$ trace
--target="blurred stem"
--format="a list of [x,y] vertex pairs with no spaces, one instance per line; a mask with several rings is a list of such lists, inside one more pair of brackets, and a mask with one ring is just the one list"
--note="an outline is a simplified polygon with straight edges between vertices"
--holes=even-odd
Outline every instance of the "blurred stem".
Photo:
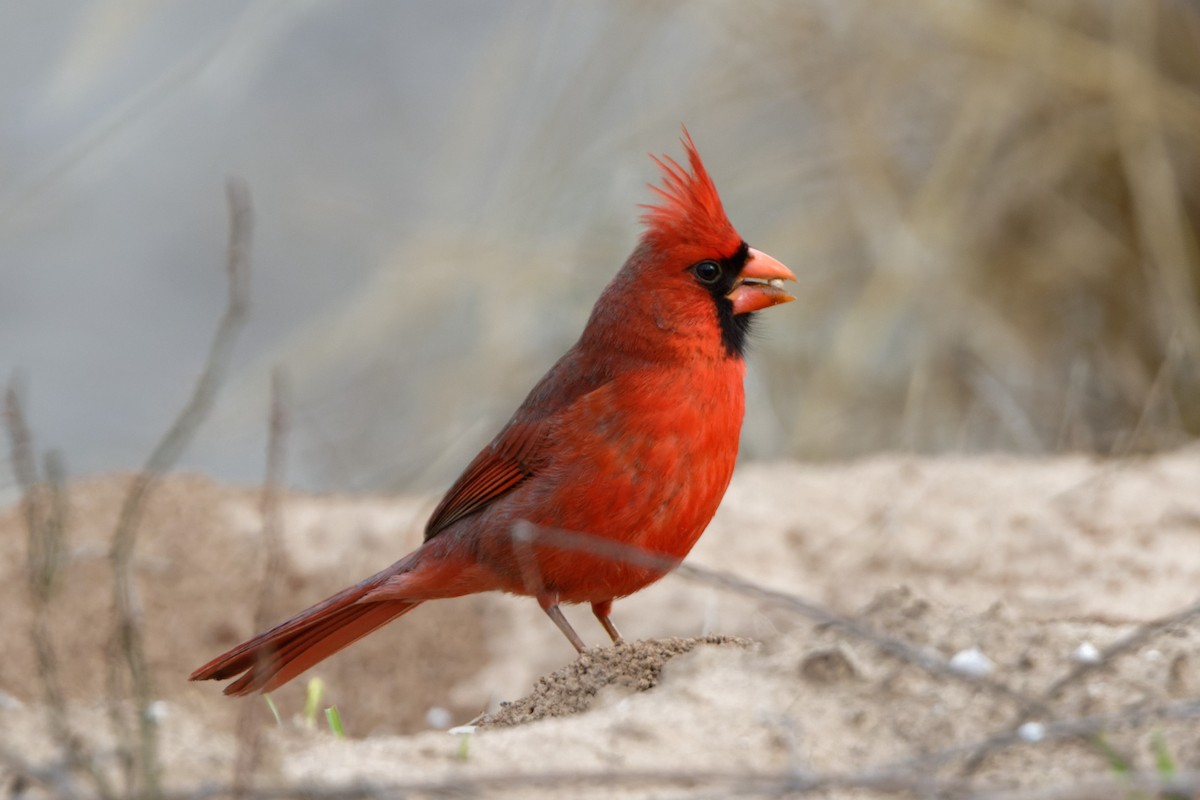
[[[262,522],[262,540],[265,553],[265,566],[255,613],[255,630],[263,630],[269,621],[274,593],[280,577],[287,569],[286,553],[283,548],[281,502],[286,462],[286,442],[289,425],[290,391],[287,375],[283,367],[277,367],[272,374],[269,410],[266,473],[261,500]],[[257,706],[245,702],[239,711],[236,729],[238,752],[233,775],[233,795],[240,798],[250,792],[252,780],[261,760],[262,748],[261,728],[256,722]],[[265,697],[278,725],[280,721],[278,712],[270,698]]]
[[15,380],[6,393],[5,412],[13,469],[22,494],[21,504],[27,531],[27,549],[26,572],[32,601],[33,619],[30,632],[46,707],[47,723],[54,741],[61,747],[70,771],[82,771],[89,776],[98,795],[105,800],[116,797],[106,774],[98,769],[90,753],[72,732],[49,620],[50,605],[63,556],[68,514],[65,469],[61,455],[52,451],[46,455],[44,465],[46,477],[44,483],[37,471],[32,435],[25,417],[19,391]]
[[129,671],[137,720],[137,759],[125,754],[126,777],[131,792],[134,788],[133,766],[139,766],[140,795],[152,798],[162,796],[157,745],[157,723],[150,709],[154,692],[143,639],[142,612],[131,568],[140,524],[148,500],[166,471],[173,467],[209,413],[227,371],[235,341],[245,320],[248,302],[249,252],[253,213],[248,190],[241,182],[231,181],[227,184],[230,225],[227,264],[229,287],[226,309],[213,339],[206,361],[191,397],[136,476],[121,509],[110,552],[113,573],[116,626],[108,671],[110,713],[117,728],[118,742],[133,741],[118,709],[121,693],[119,672],[122,660]]

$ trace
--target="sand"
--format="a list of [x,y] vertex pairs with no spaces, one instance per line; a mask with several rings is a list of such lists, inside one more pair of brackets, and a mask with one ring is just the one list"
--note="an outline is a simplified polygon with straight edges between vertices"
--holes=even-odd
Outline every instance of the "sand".
[[[1181,772],[1200,770],[1200,624],[1194,616],[1154,629],[1097,669],[1090,662],[1143,625],[1200,601],[1200,449],[1190,448],[1141,460],[880,457],[843,465],[747,464],[740,467],[720,513],[689,560],[700,573],[674,576],[615,606],[614,618],[630,642],[613,649],[585,608],[567,611],[592,651],[580,657],[529,599],[492,595],[428,604],[313,670],[327,686],[322,705],[337,704],[349,739],[302,721],[305,678],[273,695],[284,722],[278,725],[261,699],[225,699],[215,683],[187,683],[190,670],[252,632],[263,563],[259,493],[193,476],[170,477],[153,497],[141,530],[137,566],[167,787],[186,791],[226,785],[249,738],[236,732],[237,711],[244,708],[263,750],[253,784],[263,788],[382,786],[421,797],[456,792],[492,797],[723,797],[731,794],[845,797],[920,796],[933,786],[965,792],[1071,789],[1098,798],[1127,780],[1110,765],[1114,754],[1133,770],[1161,776],[1164,753]],[[71,485],[69,558],[52,604],[51,625],[73,729],[115,775],[111,732],[103,704],[112,586],[104,553],[129,477],[101,476]],[[269,603],[269,619],[279,619],[396,560],[420,540],[420,527],[437,498],[288,495],[282,504],[287,567]],[[39,769],[54,765],[57,751],[47,732],[39,668],[28,635],[31,622],[23,519],[16,507],[0,513],[0,786],[54,797]],[[821,623],[797,609],[798,597],[833,615]],[[1073,671],[1085,673],[1047,693]]]

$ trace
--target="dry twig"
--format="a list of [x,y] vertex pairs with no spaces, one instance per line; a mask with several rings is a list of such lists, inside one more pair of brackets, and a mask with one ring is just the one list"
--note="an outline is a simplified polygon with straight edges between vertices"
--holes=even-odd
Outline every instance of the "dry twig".
[[[209,413],[229,365],[232,349],[247,314],[252,213],[248,189],[241,182],[230,181],[227,186],[230,221],[227,266],[229,288],[227,304],[192,396],[148,458],[141,472],[134,478],[121,509],[109,555],[112,563],[115,614],[114,651],[109,660],[108,675],[110,716],[119,742],[137,741],[137,753],[126,751],[121,755],[128,787],[139,787],[142,795],[153,797],[161,794],[157,744],[157,726],[152,710],[153,682],[146,658],[142,632],[141,608],[132,571],[140,522],[148,500],[164,473],[176,463]],[[122,668],[127,669],[131,685],[137,733],[134,737],[122,707]]]
[[[263,524],[262,539],[265,556],[264,568],[255,615],[255,630],[265,629],[270,621],[271,605],[280,578],[288,569],[286,553],[283,546],[283,522],[281,508],[286,461],[286,444],[290,398],[286,373],[278,367],[272,374],[265,481],[262,489],[261,506]],[[236,727],[238,754],[234,768],[233,797],[245,797],[261,760],[262,748],[262,730],[255,720],[260,712],[256,705],[244,702],[240,707]]]
[[21,503],[27,531],[27,554],[26,569],[33,609],[33,619],[30,636],[35,652],[51,735],[63,754],[65,764],[50,771],[60,791],[65,792],[74,772],[82,772],[90,777],[98,795],[106,800],[115,796],[107,778],[97,766],[93,756],[73,731],[62,686],[57,653],[50,630],[49,612],[57,577],[63,559],[68,512],[68,501],[65,486],[65,468],[58,454],[50,451],[45,458],[45,480],[38,474],[32,435],[25,416],[19,390],[14,382],[6,392],[5,413],[14,473],[22,492]]

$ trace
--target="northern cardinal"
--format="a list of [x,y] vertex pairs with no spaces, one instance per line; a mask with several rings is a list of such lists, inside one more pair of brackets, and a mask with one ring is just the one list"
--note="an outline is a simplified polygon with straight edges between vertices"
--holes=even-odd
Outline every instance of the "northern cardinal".
[[661,200],[642,216],[646,228],[636,248],[597,301],[579,341],[541,379],[496,438],[479,453],[437,506],[426,526],[423,544],[393,565],[226,652],[193,672],[191,680],[239,678],[223,689],[230,696],[271,690],[425,601],[493,590],[533,596],[580,653],[586,648],[560,611],[559,603],[588,603],[615,644],[622,640],[609,616],[613,600],[632,594],[664,576],[667,567],[637,565],[595,553],[534,542],[519,552],[512,532],[520,526],[578,532],[636,548],[676,565],[685,557],[713,517],[733,474],[744,410],[744,353],[754,311],[794,300],[781,285],[796,278],[786,266],[746,244],[732,226],[686,129],[682,137],[691,172],[668,156],[654,160],[662,170],[662,187],[651,187]]

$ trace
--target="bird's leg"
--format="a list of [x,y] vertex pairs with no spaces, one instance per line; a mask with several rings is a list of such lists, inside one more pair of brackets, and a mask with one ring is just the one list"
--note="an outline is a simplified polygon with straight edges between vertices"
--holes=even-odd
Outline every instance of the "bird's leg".
[[623,643],[623,639],[619,631],[609,617],[612,606],[612,599],[592,603],[592,610],[594,615],[607,632],[614,644],[619,644]]
[[558,593],[542,593],[537,596],[538,602],[543,610],[558,627],[580,654],[585,652],[586,648],[582,640],[574,630],[561,611],[558,601]]

